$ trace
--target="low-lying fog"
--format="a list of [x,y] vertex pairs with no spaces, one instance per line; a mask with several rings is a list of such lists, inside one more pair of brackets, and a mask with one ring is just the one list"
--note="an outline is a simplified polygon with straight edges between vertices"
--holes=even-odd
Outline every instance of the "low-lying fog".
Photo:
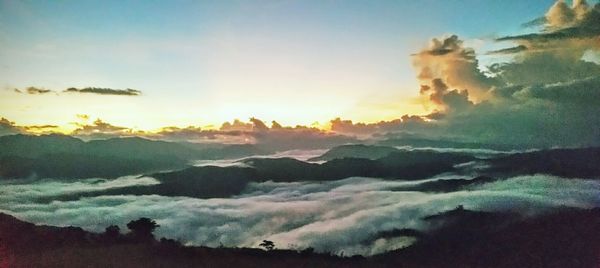
[[[247,166],[240,162],[245,159],[256,158],[284,158],[282,157],[292,158],[303,161],[319,156],[328,151],[324,149],[318,149],[316,150],[291,150],[277,153],[273,154],[263,155],[257,155],[253,156],[234,159],[207,160],[201,160],[193,161],[191,164],[195,166],[217,166],[221,167],[238,166]],[[323,162],[324,161],[319,161],[315,163]]]
[[[264,239],[273,240],[278,248],[301,248],[312,247],[319,251],[326,251],[338,253],[371,255],[402,247],[411,243],[411,239],[405,237],[381,238],[377,236],[378,232],[404,228],[427,229],[427,224],[420,218],[463,205],[468,209],[491,211],[516,210],[522,213],[533,214],[549,209],[564,206],[588,208],[600,205],[600,182],[580,179],[566,179],[544,175],[514,177],[506,180],[471,186],[465,190],[448,193],[428,193],[399,190],[404,187],[425,181],[393,181],[374,178],[355,177],[331,182],[261,183],[251,183],[242,194],[231,198],[199,199],[183,197],[167,197],[155,195],[139,196],[105,196],[84,198],[74,201],[48,201],[54,196],[136,185],[159,183],[155,178],[128,176],[113,180],[91,179],[69,182],[52,180],[32,181],[0,181],[0,210],[30,222],[60,226],[79,226],[85,229],[100,232],[108,225],[118,224],[124,231],[126,222],[141,217],[154,218],[161,226],[156,232],[157,236],[178,239],[192,245],[254,247]],[[447,178],[462,178],[448,174]]]

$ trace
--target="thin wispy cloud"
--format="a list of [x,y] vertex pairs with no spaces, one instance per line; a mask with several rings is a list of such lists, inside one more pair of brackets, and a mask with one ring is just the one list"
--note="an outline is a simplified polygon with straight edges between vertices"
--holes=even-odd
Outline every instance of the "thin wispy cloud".
[[84,88],[80,88],[82,89],[74,88],[69,88],[63,91],[63,92],[70,93],[87,93],[105,95],[116,95],[133,96],[137,96],[141,95],[142,92],[138,90],[129,88],[125,89],[100,88],[94,87],[88,87]]
[[44,88],[32,87],[28,87],[24,89],[19,89],[15,88],[13,91],[16,93],[25,94],[37,95],[38,94],[57,93],[57,95],[61,95],[58,93],[82,93],[87,94],[110,95],[133,96],[139,96],[143,93],[139,90],[127,88],[127,89],[102,88],[96,87],[74,88],[68,88],[62,91],[57,91],[49,89]]

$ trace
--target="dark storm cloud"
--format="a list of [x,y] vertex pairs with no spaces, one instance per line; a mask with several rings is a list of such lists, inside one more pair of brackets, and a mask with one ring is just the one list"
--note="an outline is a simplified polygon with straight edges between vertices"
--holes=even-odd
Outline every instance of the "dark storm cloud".
[[527,87],[513,93],[512,96],[518,99],[539,99],[551,101],[557,103],[570,103],[578,105],[582,105],[597,106],[598,102],[600,99],[600,77],[592,77],[584,79],[560,83],[542,85]]
[[545,30],[541,33],[534,33],[521,35],[500,37],[497,41],[520,41],[547,42],[555,40],[578,39],[589,39],[587,38],[597,39],[600,34],[600,6],[596,4],[592,7],[584,0],[573,1],[573,5],[570,7],[563,1],[558,1],[552,6],[543,19],[539,19],[540,24],[545,25]]

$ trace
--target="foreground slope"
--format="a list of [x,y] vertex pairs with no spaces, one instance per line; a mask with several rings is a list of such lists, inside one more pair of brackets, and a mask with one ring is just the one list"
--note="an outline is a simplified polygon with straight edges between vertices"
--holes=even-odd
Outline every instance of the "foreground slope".
[[544,215],[531,218],[509,212],[488,212],[472,211],[459,207],[453,210],[429,216],[424,219],[430,223],[430,229],[424,231],[401,229],[380,234],[381,237],[407,236],[417,238],[417,242],[406,248],[366,258],[358,256],[352,257],[331,256],[325,253],[316,253],[309,249],[300,251],[286,250],[265,251],[256,249],[185,247],[174,241],[166,239],[146,241],[136,241],[123,234],[118,238],[87,232],[75,227],[61,227],[39,226],[24,222],[5,214],[0,214],[0,267],[200,267],[496,267],[597,267],[600,260],[600,209],[583,210],[566,208]]

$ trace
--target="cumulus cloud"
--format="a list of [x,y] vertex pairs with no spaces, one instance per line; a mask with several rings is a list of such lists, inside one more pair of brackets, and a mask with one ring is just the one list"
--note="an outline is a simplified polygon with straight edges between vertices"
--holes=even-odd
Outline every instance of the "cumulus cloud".
[[280,183],[268,182],[250,184],[242,195],[227,199],[199,199],[179,197],[147,196],[105,196],[66,201],[36,202],[53,195],[60,195],[62,191],[81,192],[139,184],[144,185],[156,183],[153,179],[128,177],[112,181],[98,181],[60,182],[48,180],[34,184],[10,182],[1,182],[0,195],[0,210],[37,223],[65,226],[70,225],[80,226],[88,230],[101,231],[110,224],[119,224],[124,230],[127,221],[141,217],[149,217],[157,220],[161,227],[157,231],[157,235],[179,239],[190,244],[214,246],[246,246],[255,247],[264,239],[273,240],[279,248],[300,248],[313,247],[319,251],[352,254],[376,254],[410,244],[410,239],[376,236],[381,233],[402,228],[428,229],[429,225],[420,218],[463,205],[468,209],[491,211],[517,210],[526,214],[542,213],[546,210],[564,206],[587,208],[600,205],[600,183],[592,180],[566,179],[541,175],[513,178],[472,187],[467,191],[438,194],[400,191],[401,187],[422,183],[418,182],[389,181],[370,178],[353,178],[337,181],[317,183],[313,182]]
[[519,48],[514,50],[501,50],[496,52],[520,52],[512,63],[495,65],[492,69],[505,83],[518,84],[548,83],[565,82],[575,79],[581,79],[593,76],[597,76],[600,72],[600,67],[596,64],[583,61],[582,58],[586,52],[600,50],[600,5],[589,6],[585,0],[574,1],[572,6],[568,6],[564,1],[559,0],[549,9],[545,16],[544,29],[540,32],[521,35],[507,36],[497,39],[497,41],[508,41],[517,43]]
[[441,107],[446,111],[451,110],[463,110],[468,107],[474,104],[468,99],[469,95],[467,90],[449,90],[448,86],[440,78],[436,78],[431,81],[431,85],[422,85],[420,91],[421,94],[428,95],[430,101]]
[[[555,40],[577,39],[581,39],[592,44],[593,39],[597,39],[600,32],[600,27],[598,23],[600,20],[600,6],[597,4],[591,6],[584,0],[579,0],[573,1],[573,6],[568,6],[566,2],[562,0],[558,0],[548,11],[545,16],[541,21],[545,27],[541,33],[535,33],[520,35],[503,37],[498,39],[500,41],[513,40],[543,42],[547,42]],[[598,47],[599,43],[594,45]]]
[[413,55],[413,64],[417,71],[419,80],[424,88],[435,88],[434,81],[439,81],[451,88],[459,90],[467,90],[475,102],[487,99],[486,93],[496,84],[493,78],[488,77],[479,71],[478,61],[474,50],[464,46],[463,41],[459,39],[457,35],[453,35],[442,39],[434,38],[428,47]]
[[543,18],[544,28],[536,33],[498,38],[497,42],[513,42],[516,46],[487,53],[491,55],[501,54],[514,56],[509,62],[491,64],[484,73],[478,67],[479,63],[473,50],[464,46],[463,42],[456,36],[434,39],[429,47],[414,55],[414,63],[421,85],[420,92],[426,102],[434,107],[433,113],[423,117],[434,121],[409,127],[398,125],[398,130],[425,135],[434,135],[477,142],[526,145],[540,147],[557,146],[587,146],[600,144],[600,109],[600,103],[596,101],[600,93],[600,65],[593,61],[585,60],[584,56],[600,49],[600,5],[589,6],[585,1],[575,1],[571,7],[563,1],[556,1]]

